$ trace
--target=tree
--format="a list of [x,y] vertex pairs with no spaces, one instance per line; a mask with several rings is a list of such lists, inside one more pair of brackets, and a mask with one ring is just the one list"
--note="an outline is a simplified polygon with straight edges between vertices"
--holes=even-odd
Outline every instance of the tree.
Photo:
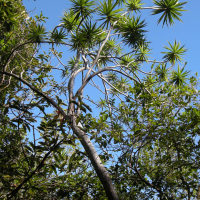
[[[157,23],[169,26],[173,25],[175,20],[181,21],[180,17],[185,3],[177,0],[154,0],[155,7],[145,7],[141,0],[113,1],[99,1],[97,6],[94,1],[84,0],[71,0],[72,6],[64,15],[59,25],[54,28],[51,32],[47,33],[43,24],[45,18],[42,14],[35,19],[31,18],[27,21],[26,16],[20,15],[24,10],[20,1],[13,2],[8,0],[2,1],[1,36],[1,94],[2,114],[1,131],[6,133],[0,136],[2,142],[0,147],[2,158],[6,159],[1,166],[3,173],[1,177],[1,197],[10,199],[14,198],[43,199],[49,198],[60,199],[64,198],[79,199],[151,199],[158,197],[160,199],[191,199],[197,197],[198,189],[199,123],[198,82],[196,77],[189,77],[189,73],[182,64],[185,47],[179,42],[169,43],[169,47],[165,47],[163,61],[149,60],[150,44],[146,37],[145,22],[138,14],[141,9],[151,9],[153,15],[162,14]],[[85,96],[84,92],[90,84],[103,93],[97,103],[92,96]],[[74,53],[66,65],[62,60],[62,54],[56,47],[60,45],[66,46],[66,50]],[[7,3],[17,8],[13,15],[17,23],[12,22],[13,16],[8,15]],[[99,117],[94,118],[94,108],[89,106],[89,102],[100,108]],[[50,63],[54,55],[63,67],[55,67]],[[62,81],[58,82],[53,75],[57,70],[61,72]],[[43,44],[49,45],[49,53],[39,51]],[[149,72],[145,72],[141,69],[143,64],[147,65],[151,64]],[[101,79],[104,91],[95,82],[97,77]],[[77,90],[75,80],[78,76],[81,80]],[[27,133],[32,133],[34,137],[28,139]],[[40,134],[40,138],[36,138],[36,132]],[[177,71],[173,68],[177,64]]]
[[[44,110],[43,99],[39,98],[24,84],[16,78],[23,77],[27,82],[36,81],[40,82],[33,84],[42,89],[46,86],[43,82],[40,76],[48,77],[48,74],[51,68],[41,60],[48,59],[48,55],[37,54],[38,50],[37,43],[40,38],[36,36],[36,41],[33,41],[29,38],[31,34],[35,34],[34,30],[35,26],[38,31],[44,30],[40,24],[37,28],[37,23],[46,19],[42,15],[36,16],[36,20],[31,18],[27,20],[27,14],[25,9],[22,5],[21,1],[2,1],[1,8],[2,17],[1,22],[1,67],[2,71],[8,72],[14,74],[16,79],[11,76],[6,76],[2,72],[1,81],[1,135],[0,156],[1,160],[0,164],[1,172],[0,182],[1,192],[0,194],[1,198],[10,199],[14,198],[21,199],[56,199],[70,196],[79,196],[83,193],[75,183],[81,182],[88,173],[86,170],[88,165],[81,162],[76,164],[72,158],[80,161],[83,156],[73,148],[73,140],[64,137],[59,141],[56,132],[55,124],[45,131],[41,128],[46,133],[41,138],[45,137],[45,143],[40,140],[37,144],[35,132],[40,130],[34,127],[35,118],[37,111],[32,111],[38,107],[45,115],[46,120],[42,120],[42,124],[47,123],[48,118],[50,119],[53,115],[47,115]],[[28,139],[28,133],[33,130],[33,139]],[[77,172],[72,171],[72,163],[78,168]],[[65,144],[70,144],[71,148],[64,150]],[[35,65],[42,70],[35,69]],[[93,177],[91,171],[89,176]],[[72,172],[74,176],[69,176]],[[66,163],[70,163],[68,167]],[[49,92],[53,91],[50,88]],[[67,176],[65,179],[65,172]]]

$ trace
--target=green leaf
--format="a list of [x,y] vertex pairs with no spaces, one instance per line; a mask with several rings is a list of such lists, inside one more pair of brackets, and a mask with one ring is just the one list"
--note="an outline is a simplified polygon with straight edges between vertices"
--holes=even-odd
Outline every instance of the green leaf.
[[120,32],[122,33],[121,36],[123,40],[125,43],[126,44],[133,47],[133,48],[137,48],[139,44],[144,44],[145,42],[145,38],[144,33],[147,32],[147,31],[143,29],[147,24],[146,25],[145,20],[140,21],[140,18],[142,17],[138,17],[127,15],[129,16],[123,16],[115,26],[115,32]]
[[6,115],[7,114],[9,109],[8,108],[7,106],[4,110],[4,115]]
[[61,22],[64,24],[62,26],[66,29],[68,33],[71,31],[72,31],[79,25],[80,21],[76,16],[72,10],[69,11],[71,12],[64,12]]
[[116,21],[120,18],[120,16],[119,12],[120,12],[124,9],[117,9],[116,11],[115,7],[118,5],[118,1],[117,0],[114,4],[114,1],[110,0],[107,1],[103,0],[103,3],[100,2],[100,5],[98,7],[98,12],[100,16],[102,16],[99,20],[101,21],[102,20],[104,21],[101,26],[104,28],[106,26],[107,29],[110,22],[112,24]]
[[159,8],[152,11],[152,15],[154,15],[158,14],[163,13],[161,17],[159,18],[158,23],[159,24],[163,19],[163,27],[166,23],[167,27],[169,24],[170,26],[174,24],[174,19],[175,19],[182,22],[182,20],[178,17],[182,16],[181,11],[187,11],[182,9],[184,4],[188,3],[186,2],[180,2],[179,4],[179,0],[153,0],[153,1],[158,7]]
[[92,111],[92,110],[89,105],[88,105],[83,102],[81,102],[81,106],[82,105],[87,108],[91,113]]
[[86,113],[86,111],[85,107],[81,106],[80,105],[80,110],[81,110]]
[[47,31],[46,33],[45,28],[44,26],[39,24],[39,25],[32,26],[30,30],[30,34],[28,35],[28,39],[32,42],[40,44],[42,42],[46,39],[46,37]]
[[67,39],[66,37],[67,33],[66,35],[65,30],[66,29],[62,28],[58,31],[56,28],[51,34],[51,39],[53,39],[53,40],[56,44],[57,45],[61,44],[59,43],[64,43],[64,41],[62,40]]
[[173,71],[171,77],[171,83],[174,84],[176,85],[174,86],[180,87],[184,85],[185,83],[186,85],[186,81],[188,78],[188,73],[189,75],[190,71],[184,71],[184,68],[180,68],[179,65],[177,71]]
[[91,7],[92,9],[92,7],[95,3],[94,1],[86,0],[69,0],[72,2],[72,6],[71,9],[73,12],[75,16],[74,20],[78,20],[80,16],[84,18],[84,17],[88,17],[92,11]]
[[184,60],[182,58],[182,57],[187,50],[187,49],[184,48],[185,45],[181,46],[181,45],[180,41],[179,43],[177,43],[176,39],[173,46],[170,42],[168,42],[170,46],[170,47],[165,46],[164,48],[168,50],[170,52],[162,52],[163,54],[167,54],[162,58],[166,60],[164,61],[168,61],[173,64],[174,66],[175,62]]
[[142,3],[141,4],[142,0],[127,0],[126,7],[129,9],[127,10],[132,10],[136,12],[137,14],[137,10],[139,10],[143,4],[144,6],[145,4],[146,3]]
[[62,102],[62,101],[57,95],[56,98],[59,106]]
[[54,165],[50,165],[50,167],[54,172],[57,176],[57,171],[55,166]]

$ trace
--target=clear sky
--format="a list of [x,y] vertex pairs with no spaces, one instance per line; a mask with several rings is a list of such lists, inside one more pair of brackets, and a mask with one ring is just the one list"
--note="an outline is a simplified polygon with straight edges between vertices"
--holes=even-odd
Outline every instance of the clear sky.
[[[159,17],[158,15],[152,16],[150,15],[151,11],[147,10],[142,11],[141,15],[143,20],[144,18],[148,24],[147,30],[149,31],[147,35],[147,39],[152,42],[151,46],[152,50],[152,59],[160,60],[162,57],[164,55],[159,53],[163,51],[163,46],[168,44],[167,40],[172,43],[175,39],[186,45],[185,47],[188,49],[187,54],[184,58],[188,63],[186,68],[193,73],[197,71],[200,75],[199,63],[200,53],[199,46],[200,48],[200,14],[199,10],[200,6],[200,0],[191,0],[185,5],[185,9],[189,11],[183,12],[183,16],[181,18],[183,22],[175,21],[176,25],[172,27],[166,27],[166,26],[162,28],[161,24],[157,26],[157,21]],[[46,25],[47,30],[53,30],[54,26],[58,25],[63,12],[69,8],[71,2],[67,0],[22,0],[28,12],[29,11],[34,10],[30,15],[40,14],[41,10],[43,13],[43,15],[48,17]],[[143,3],[147,4],[144,6],[149,6],[153,5],[152,0],[143,0]],[[184,0],[180,0],[181,3]]]

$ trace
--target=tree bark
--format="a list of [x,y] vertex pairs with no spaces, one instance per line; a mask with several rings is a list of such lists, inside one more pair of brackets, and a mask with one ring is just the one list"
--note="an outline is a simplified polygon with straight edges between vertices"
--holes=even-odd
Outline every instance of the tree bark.
[[76,117],[74,116],[72,116],[72,129],[76,135],[80,138],[80,141],[89,157],[96,172],[103,186],[107,196],[109,200],[119,200],[118,196],[112,183],[112,181],[107,171],[101,161],[99,156],[96,151],[96,150],[93,145],[86,133],[79,128],[76,124]]
[[198,186],[197,196],[197,200],[200,200],[200,186]]

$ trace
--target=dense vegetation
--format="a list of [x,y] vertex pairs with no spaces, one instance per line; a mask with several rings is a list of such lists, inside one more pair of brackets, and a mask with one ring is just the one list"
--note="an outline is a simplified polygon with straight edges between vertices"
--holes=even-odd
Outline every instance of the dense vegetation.
[[[47,31],[44,26],[46,17],[42,15],[29,18],[26,10],[21,0],[0,0],[0,133],[0,199],[108,199],[112,200],[123,199],[158,199],[162,200],[189,199],[200,199],[199,172],[199,158],[200,154],[199,129],[200,117],[198,84],[198,75],[190,76],[189,71],[185,70],[186,64],[183,59],[186,49],[180,42],[175,41],[166,46],[162,61],[149,60],[150,46],[146,36],[146,22],[140,16],[140,9],[151,9],[153,15],[158,15],[158,24],[165,26],[170,26],[181,20],[184,3],[177,0],[153,0],[155,7],[145,7],[141,0],[94,1],[84,0],[71,0],[72,6],[64,14],[60,24],[51,31]],[[59,52],[58,46],[62,46],[73,55],[66,64],[62,59],[62,52]],[[52,64],[55,56],[58,60],[59,66]],[[47,52],[40,51],[45,44]],[[149,71],[143,71],[144,64]],[[83,93],[91,91],[89,96]],[[88,85],[94,86],[93,90]]]

